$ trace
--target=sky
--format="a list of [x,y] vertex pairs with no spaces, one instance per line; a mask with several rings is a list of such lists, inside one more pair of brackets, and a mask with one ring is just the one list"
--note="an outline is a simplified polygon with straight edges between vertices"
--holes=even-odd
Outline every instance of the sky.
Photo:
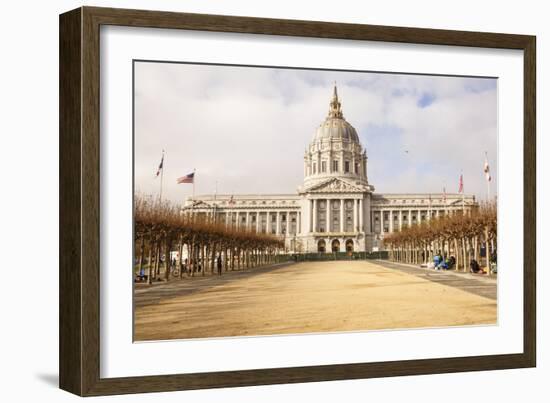
[[303,158],[306,147],[312,140],[316,130],[326,117],[335,81],[345,118],[357,131],[368,158],[368,178],[376,193],[441,193],[445,187],[447,193],[458,193],[459,176],[463,174],[465,194],[475,194],[478,200],[486,200],[487,186],[483,171],[486,151],[492,175],[491,196],[497,194],[497,79],[360,72],[351,72],[147,62],[135,62],[134,90],[135,180],[136,193],[158,195],[161,180],[155,176],[164,149],[163,198],[179,204],[193,193],[193,185],[176,183],[177,178],[195,171],[195,194],[253,194],[294,193],[303,180]]

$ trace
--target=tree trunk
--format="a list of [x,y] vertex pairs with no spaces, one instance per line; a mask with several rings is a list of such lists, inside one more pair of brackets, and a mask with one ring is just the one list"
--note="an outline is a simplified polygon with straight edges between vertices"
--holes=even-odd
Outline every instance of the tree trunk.
[[167,238],[165,248],[166,246],[165,257],[165,280],[168,282],[170,278],[171,260],[170,254],[172,243],[172,242],[171,238]]
[[485,232],[484,237],[485,235],[485,251],[486,259],[487,273],[489,276],[493,273],[491,273],[490,261],[489,256],[490,256],[489,247],[489,234],[488,227],[485,227],[484,232]]
[[155,260],[155,278],[158,278],[160,275],[160,264],[161,256],[160,258],[161,252],[161,240],[158,240],[157,243],[156,247]]
[[148,284],[152,284],[154,266],[152,261],[153,257],[154,241],[151,236],[149,244],[148,264]]
[[464,268],[464,272],[468,271],[469,261],[467,258],[467,246],[466,237],[463,237],[462,240],[462,246],[463,258]]
[[183,274],[183,247],[184,241],[183,243],[183,238],[180,238],[179,249],[179,260],[178,265],[179,263],[179,275],[180,279],[182,278]]
[[479,262],[480,262],[478,254],[479,250],[478,249],[479,244],[478,241],[478,236],[476,235],[473,240],[474,255],[474,259]]
[[200,252],[200,259],[201,271],[201,275],[204,276],[205,274],[206,269],[205,260],[205,246],[203,245],[201,245]]

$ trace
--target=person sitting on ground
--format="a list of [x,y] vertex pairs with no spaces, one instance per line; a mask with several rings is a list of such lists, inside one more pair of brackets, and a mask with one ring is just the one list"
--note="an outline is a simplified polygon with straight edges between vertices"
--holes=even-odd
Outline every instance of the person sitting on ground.
[[434,267],[437,271],[437,269],[440,264],[442,259],[438,252],[434,256],[433,260],[434,262]]
[[478,274],[482,274],[484,273],[479,264],[475,259],[471,259],[470,264],[470,272],[473,273]]
[[435,269],[438,270],[447,270],[449,267],[447,261],[445,259],[441,259],[440,263],[439,264]]
[[455,267],[456,261],[455,257],[451,255],[447,260],[448,269],[453,269]]

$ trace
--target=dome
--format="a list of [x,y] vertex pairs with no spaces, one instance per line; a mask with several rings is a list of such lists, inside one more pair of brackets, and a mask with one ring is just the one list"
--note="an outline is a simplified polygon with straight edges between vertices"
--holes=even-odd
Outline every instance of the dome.
[[359,138],[354,127],[345,120],[341,108],[341,104],[338,98],[337,89],[335,84],[332,100],[331,101],[328,115],[324,122],[319,125],[314,137],[314,141],[321,140],[330,140],[332,139],[345,140],[359,143]]
[[344,119],[342,118],[327,118],[318,128],[315,135],[314,140],[324,140],[333,139],[346,140],[359,143],[359,139],[355,128]]

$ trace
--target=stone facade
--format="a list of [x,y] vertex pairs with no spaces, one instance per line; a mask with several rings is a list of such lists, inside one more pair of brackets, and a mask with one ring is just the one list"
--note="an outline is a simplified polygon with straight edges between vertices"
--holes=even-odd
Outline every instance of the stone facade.
[[384,235],[398,230],[404,226],[422,222],[444,214],[452,214],[473,208],[477,205],[474,196],[458,194],[377,194],[367,178],[367,155],[354,128],[345,120],[335,85],[327,117],[318,128],[304,155],[304,183],[294,195],[204,195],[186,199],[184,210],[193,214],[208,215],[230,226],[250,229],[263,233],[268,233],[284,237],[287,250],[291,252],[372,251],[382,249]]

